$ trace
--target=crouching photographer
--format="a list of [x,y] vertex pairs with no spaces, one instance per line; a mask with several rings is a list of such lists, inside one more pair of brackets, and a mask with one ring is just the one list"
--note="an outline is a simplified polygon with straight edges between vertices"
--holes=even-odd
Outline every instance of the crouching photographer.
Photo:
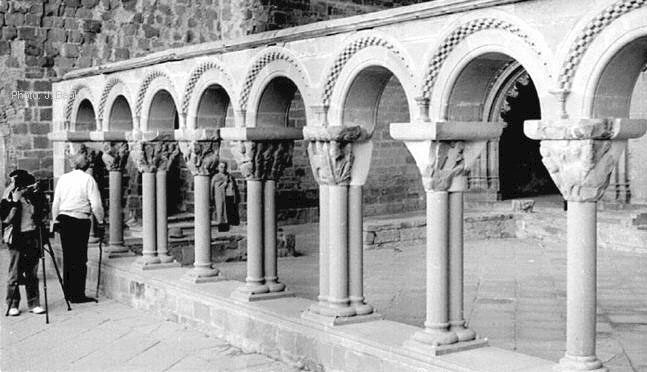
[[44,195],[39,189],[35,178],[25,170],[16,170],[10,173],[11,182],[5,191],[0,204],[0,217],[4,226],[3,233],[3,241],[9,246],[9,267],[6,299],[9,315],[16,316],[20,314],[19,306],[20,298],[19,284],[24,284],[25,286],[29,311],[36,314],[42,314],[46,311],[40,306],[39,293],[39,286],[37,274],[39,259],[41,254],[39,229],[43,226],[48,214],[47,208],[48,204]]

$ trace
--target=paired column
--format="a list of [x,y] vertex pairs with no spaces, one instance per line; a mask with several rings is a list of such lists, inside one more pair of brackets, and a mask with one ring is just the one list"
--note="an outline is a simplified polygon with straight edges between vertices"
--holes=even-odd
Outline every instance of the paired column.
[[180,152],[177,142],[166,141],[157,143],[156,154],[157,152],[156,163],[156,208],[157,254],[161,264],[167,264],[162,267],[175,266],[180,266],[169,253],[168,248],[168,224],[167,201],[167,173],[168,169]]
[[463,313],[463,193],[467,187],[466,171],[486,146],[486,140],[499,137],[503,126],[496,123],[443,122],[439,123],[423,122],[419,123],[391,124],[390,133],[393,138],[403,140],[416,161],[421,174],[427,200],[426,240],[426,317],[423,330],[416,333],[404,345],[425,354],[437,354],[457,351],[486,345],[486,340],[476,339],[476,333],[467,328]]
[[156,146],[154,143],[141,141],[134,143],[133,156],[137,166],[138,170],[142,175],[142,256],[138,258],[133,265],[137,268],[142,270],[149,269],[154,265],[162,262],[157,256],[156,203],[156,155],[155,150]]
[[122,203],[122,175],[127,163],[130,150],[127,142],[105,142],[102,159],[109,173],[109,244],[106,250],[109,258],[119,257],[132,254],[124,244],[123,225],[124,221]]
[[308,152],[314,175],[320,187],[320,290],[317,304],[313,305],[303,314],[303,318],[328,325],[335,325],[379,319],[381,315],[374,313],[373,307],[365,303],[363,294],[362,193],[361,185],[352,183],[353,143],[366,138],[360,127],[327,126],[329,127],[304,127],[304,138],[309,141]]
[[209,209],[210,205],[210,179],[217,169],[219,158],[220,141],[215,139],[210,141],[197,141],[189,142],[188,149],[185,153],[185,161],[194,178],[194,186],[195,244],[193,269],[186,273],[183,280],[195,283],[218,281],[223,279],[218,269],[214,268],[211,261],[211,225]]
[[[293,296],[292,292],[286,290],[286,286],[279,281],[277,268],[276,217],[275,188],[284,168],[291,160],[293,144],[292,140],[264,140],[262,134],[258,140],[236,141],[232,148],[239,169],[246,179],[247,207],[247,273],[245,285],[239,288],[231,294],[233,298],[244,301],[252,301],[282,297]],[[226,128],[222,136],[227,136]],[[254,129],[246,128],[247,133]]]
[[609,184],[611,175],[626,147],[627,139],[639,137],[645,133],[647,121],[643,120],[615,119],[587,119],[573,120],[564,119],[557,121],[526,121],[524,130],[526,135],[531,138],[541,140],[540,149],[543,161],[553,180],[568,203],[567,224],[567,335],[565,356],[560,360],[559,367],[560,371],[608,371],[596,355],[597,259],[597,203],[601,198]]

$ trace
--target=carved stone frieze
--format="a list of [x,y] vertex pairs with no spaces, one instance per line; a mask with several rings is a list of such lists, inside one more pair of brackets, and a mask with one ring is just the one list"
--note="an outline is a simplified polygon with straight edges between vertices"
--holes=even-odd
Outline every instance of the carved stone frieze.
[[545,140],[541,142],[540,150],[543,162],[555,183],[566,200],[583,202],[592,201],[598,201],[603,195],[605,190],[609,184],[611,174],[620,156],[626,145],[626,141],[588,140]]
[[286,166],[290,165],[292,157],[293,141],[235,141],[232,147],[232,152],[242,174],[247,180],[278,180]]
[[130,151],[129,146],[127,142],[106,142],[104,145],[104,150],[102,155],[102,159],[106,167],[110,171],[122,171],[126,166]]
[[194,176],[211,176],[216,172],[219,160],[220,141],[208,141],[204,142],[200,141],[193,141],[188,143],[188,150],[184,153],[184,158],[188,168]]

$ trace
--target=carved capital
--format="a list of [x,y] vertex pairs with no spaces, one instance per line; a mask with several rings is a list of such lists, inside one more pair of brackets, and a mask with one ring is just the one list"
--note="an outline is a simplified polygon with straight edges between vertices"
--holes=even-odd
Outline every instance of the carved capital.
[[220,141],[212,141],[202,142],[194,141],[188,143],[188,148],[184,155],[184,158],[188,168],[194,176],[211,176],[216,172],[219,160]]
[[155,152],[156,157],[155,160],[157,171],[167,171],[168,169],[175,159],[180,153],[180,151],[178,143],[174,141],[163,141],[161,142],[157,142]]
[[352,164],[354,159],[352,149],[352,142],[326,141],[311,141],[308,146],[308,153],[314,176],[319,184],[336,185],[348,185],[351,180],[351,176]]
[[106,142],[104,145],[104,150],[102,155],[102,159],[106,167],[110,171],[122,171],[125,167],[127,163],[128,158],[130,151],[129,146],[127,142]]
[[293,141],[235,141],[232,147],[232,152],[242,174],[248,180],[278,180],[286,166],[290,165],[292,157]]
[[466,170],[465,157],[464,159],[465,142],[461,141],[447,141],[427,142],[423,142],[425,148],[416,155],[410,147],[422,176],[423,185],[426,191],[449,191],[451,190],[455,180],[462,180]]
[[624,150],[627,141],[591,140],[542,140],[540,150],[543,162],[555,183],[566,200],[571,201],[587,202],[598,201],[602,196],[609,183],[611,174],[618,161],[619,157]]
[[139,172],[144,173],[151,173],[156,171],[156,161],[155,163],[156,155],[156,144],[154,143],[142,141],[139,141],[132,143],[132,156],[137,168]]

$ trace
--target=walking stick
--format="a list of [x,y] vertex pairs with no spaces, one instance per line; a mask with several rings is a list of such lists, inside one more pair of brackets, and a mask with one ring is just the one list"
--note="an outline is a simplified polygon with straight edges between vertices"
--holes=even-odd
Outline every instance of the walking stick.
[[42,238],[42,226],[38,226],[38,231],[39,237],[38,235],[39,251],[40,251],[43,277],[43,288],[44,294],[45,312],[46,324],[49,324],[49,313],[48,306],[47,287],[46,268],[46,264],[44,250],[44,246]]
[[46,244],[48,248],[47,251],[49,254],[52,260],[58,280],[60,285],[66,302],[68,312],[69,311],[71,311],[71,308],[68,296],[63,285],[63,280],[58,267],[54,253],[53,249],[49,240],[47,237]]
[[102,252],[103,236],[101,236],[99,242],[99,254],[98,269],[98,273],[96,290],[95,299],[96,297],[96,301],[98,304],[99,296],[100,280],[101,276],[101,272]]

